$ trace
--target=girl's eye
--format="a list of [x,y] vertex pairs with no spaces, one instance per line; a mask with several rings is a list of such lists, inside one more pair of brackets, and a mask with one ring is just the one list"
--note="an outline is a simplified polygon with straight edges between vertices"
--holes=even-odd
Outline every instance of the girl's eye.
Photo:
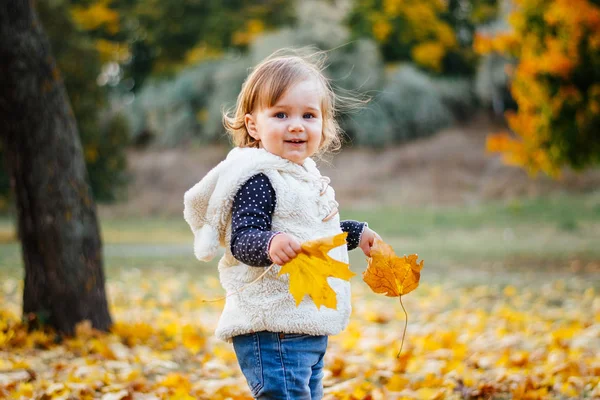
[[304,113],[304,118],[307,119],[314,118],[314,115],[311,113],[306,113],[305,115]]
[[275,114],[275,117],[278,118],[285,118],[286,114],[282,112],[279,112]]

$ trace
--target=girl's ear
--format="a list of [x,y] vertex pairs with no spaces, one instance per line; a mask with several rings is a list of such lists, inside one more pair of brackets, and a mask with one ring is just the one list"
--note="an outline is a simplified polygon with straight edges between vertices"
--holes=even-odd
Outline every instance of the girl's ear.
[[260,139],[257,128],[255,119],[253,115],[249,113],[247,113],[244,119],[246,128],[250,136],[256,140],[260,140]]

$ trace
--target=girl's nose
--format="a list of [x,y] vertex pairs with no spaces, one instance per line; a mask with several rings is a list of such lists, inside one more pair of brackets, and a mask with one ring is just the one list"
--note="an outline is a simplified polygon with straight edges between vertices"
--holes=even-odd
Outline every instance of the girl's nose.
[[289,126],[288,125],[288,130],[291,132],[300,132],[304,131],[304,128],[302,123],[297,119],[293,119],[292,121],[291,119]]

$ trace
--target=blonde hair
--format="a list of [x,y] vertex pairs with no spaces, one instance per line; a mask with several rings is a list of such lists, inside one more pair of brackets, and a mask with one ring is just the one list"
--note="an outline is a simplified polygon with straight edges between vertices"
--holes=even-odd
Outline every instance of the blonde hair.
[[322,90],[321,110],[323,118],[322,138],[317,154],[338,150],[341,146],[342,131],[336,119],[336,96],[328,80],[323,73],[325,66],[325,52],[314,52],[306,55],[307,49],[296,50],[282,49],[269,56],[254,68],[243,84],[234,109],[223,112],[223,125],[232,138],[233,144],[240,147],[259,147],[259,141],[250,136],[245,124],[245,115],[259,108],[273,106],[285,92],[288,88],[302,80],[314,78]]

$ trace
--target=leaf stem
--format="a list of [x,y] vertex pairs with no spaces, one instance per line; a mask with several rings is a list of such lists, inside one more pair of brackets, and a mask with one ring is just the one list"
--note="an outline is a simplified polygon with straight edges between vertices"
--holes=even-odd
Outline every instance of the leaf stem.
[[405,325],[401,341],[401,346],[399,351],[397,355],[397,358],[400,358],[400,354],[401,354],[405,337],[407,328],[408,320],[408,315],[402,302],[402,296],[400,295],[399,297],[400,303],[405,314],[406,319],[405,320]]

